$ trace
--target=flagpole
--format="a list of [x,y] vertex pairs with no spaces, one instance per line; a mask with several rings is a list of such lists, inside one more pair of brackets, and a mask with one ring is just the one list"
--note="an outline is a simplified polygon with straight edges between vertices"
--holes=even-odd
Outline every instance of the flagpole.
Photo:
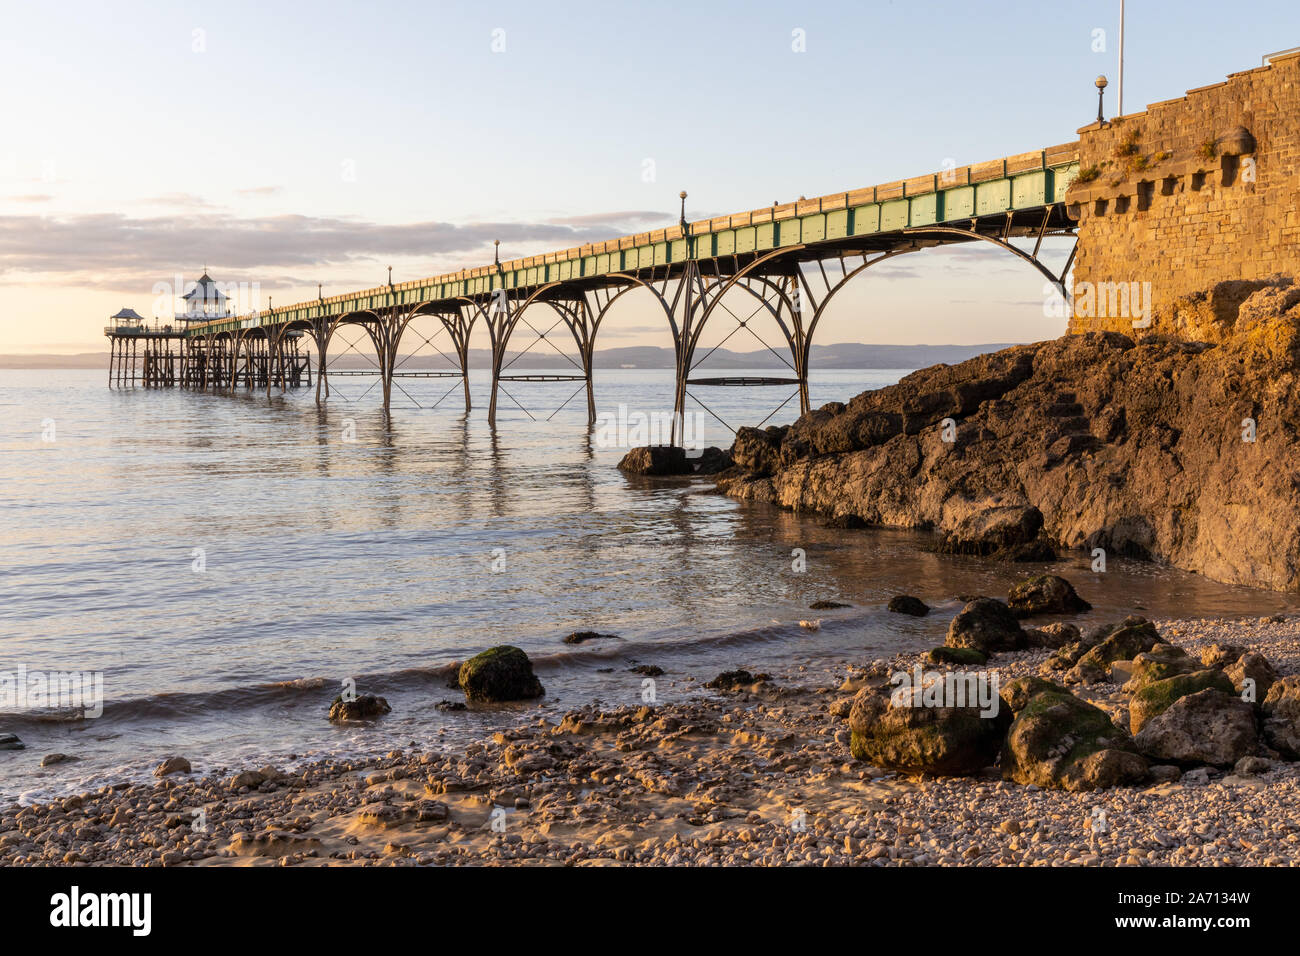
[[1121,0],[1121,15],[1119,37],[1118,95],[1117,116],[1123,116],[1124,64],[1125,5],[1125,0]]

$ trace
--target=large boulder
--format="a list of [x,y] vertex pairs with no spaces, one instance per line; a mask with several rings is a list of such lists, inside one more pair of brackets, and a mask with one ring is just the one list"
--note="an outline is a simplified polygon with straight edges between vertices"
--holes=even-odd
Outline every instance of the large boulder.
[[1067,689],[1037,677],[1015,679],[1002,688],[1002,698],[1014,715],[1002,749],[1001,763],[1004,779],[1045,788],[1083,791],[1141,782],[1146,776],[1147,762],[1133,750],[1133,744],[1123,730],[1115,726],[1106,713],[1070,693]]
[[946,646],[957,648],[975,648],[988,653],[999,651],[1023,649],[1028,642],[1019,622],[1006,604],[995,599],[984,597],[978,597],[965,605],[950,623],[945,642]]
[[1037,542],[1043,526],[1043,516],[1037,507],[1025,505],[1003,505],[984,508],[970,513],[941,539],[940,550],[947,553],[987,556],[1013,555]]
[[1188,673],[1178,674],[1148,683],[1133,694],[1129,709],[1131,733],[1138,734],[1145,724],[1169,708],[1180,698],[1211,688],[1230,695],[1235,691],[1231,682],[1220,670],[1208,668]]
[[885,769],[908,773],[927,773],[939,775],[965,775],[974,773],[995,762],[1007,723],[1005,711],[999,706],[995,715],[982,715],[979,707],[946,707],[916,706],[908,702],[898,702],[876,690],[864,688],[855,698],[849,717],[851,751],[854,757]]
[[1183,764],[1209,764],[1217,766],[1231,766],[1244,757],[1254,753],[1258,745],[1254,707],[1238,697],[1213,687],[1177,698],[1167,709],[1146,721],[1134,739],[1139,751],[1156,761]]
[[1161,641],[1156,628],[1148,621],[1140,617],[1130,616],[1080,657],[1075,665],[1066,672],[1064,679],[1066,683],[1092,683],[1108,678],[1111,662],[1123,660],[1131,660],[1141,653],[1149,651]]
[[1046,574],[1036,576],[1016,584],[1010,590],[1007,604],[1017,618],[1023,618],[1044,614],[1068,614],[1091,610],[1091,605],[1077,595],[1072,585],[1065,579],[1056,575]]
[[459,672],[459,685],[470,702],[498,702],[529,699],[543,696],[544,688],[533,672],[532,664],[525,652],[515,646],[501,645],[487,650],[464,662]]
[[626,453],[617,466],[619,470],[627,473],[646,476],[664,476],[690,474],[694,469],[687,460],[684,448],[673,446],[643,446],[632,449]]
[[1264,722],[1263,728],[1265,739],[1270,746],[1290,759],[1300,759],[1300,675],[1289,675],[1274,682],[1264,699],[1262,707]]

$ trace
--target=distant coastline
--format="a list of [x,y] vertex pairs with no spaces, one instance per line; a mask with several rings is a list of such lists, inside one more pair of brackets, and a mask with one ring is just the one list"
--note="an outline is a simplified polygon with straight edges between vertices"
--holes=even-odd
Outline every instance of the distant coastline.
[[[978,355],[1007,348],[1010,343],[996,343],[969,345],[897,345],[845,343],[812,347],[812,367],[818,369],[906,369],[961,362]],[[107,369],[108,355],[107,351],[66,354],[0,354],[0,369]],[[595,368],[673,369],[674,363],[673,350],[666,347],[639,346],[598,350],[595,354]],[[770,351],[737,352],[720,348],[708,355],[708,368],[776,369],[784,367],[782,359]],[[525,354],[512,364],[517,368],[548,368],[564,361],[558,354]],[[440,356],[417,355],[402,364],[405,369],[434,368],[447,364]],[[471,349],[470,368],[487,369],[492,365],[488,349]],[[350,361],[341,361],[337,367],[367,367],[365,359],[349,357]]]

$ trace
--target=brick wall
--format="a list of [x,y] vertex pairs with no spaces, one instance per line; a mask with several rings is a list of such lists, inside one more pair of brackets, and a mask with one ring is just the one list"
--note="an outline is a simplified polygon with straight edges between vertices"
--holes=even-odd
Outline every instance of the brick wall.
[[1066,195],[1067,207],[1079,223],[1080,238],[1074,271],[1075,305],[1069,331],[1116,330],[1134,334],[1134,322],[1143,322],[1144,293],[1149,292],[1152,330],[1186,334],[1187,324],[1177,316],[1187,308],[1185,297],[1234,280],[1257,280],[1279,272],[1300,277],[1300,53],[1274,60],[1271,65],[1231,75],[1225,82],[1189,91],[1185,97],[1149,105],[1146,111],[1080,129],[1080,175]]

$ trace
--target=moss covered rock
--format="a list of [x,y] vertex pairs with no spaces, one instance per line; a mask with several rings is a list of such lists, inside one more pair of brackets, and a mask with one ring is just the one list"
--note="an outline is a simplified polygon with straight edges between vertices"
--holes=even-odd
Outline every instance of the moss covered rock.
[[1007,605],[1000,601],[985,597],[978,597],[965,605],[950,624],[945,642],[946,646],[956,648],[975,648],[988,653],[999,651],[1023,649],[1026,645],[1026,637],[1018,621]]
[[988,661],[988,654],[976,648],[970,647],[957,648],[945,646],[934,647],[926,655],[926,663],[937,664],[947,664],[963,666],[982,665]]
[[1009,591],[1008,605],[1017,618],[1022,618],[1042,614],[1061,614],[1076,613],[1091,610],[1091,604],[1079,597],[1072,585],[1065,579],[1057,575],[1045,574],[1032,577],[1013,586]]
[[1032,676],[1023,676],[1002,684],[1000,688],[1000,698],[1013,716],[1021,711],[1036,694],[1048,692],[1068,695],[1070,691],[1048,680]]
[[497,702],[537,698],[544,694],[544,688],[533,672],[532,664],[525,652],[515,646],[501,645],[489,649],[464,662],[461,666],[458,677],[460,687],[470,702]]
[[1130,704],[1130,731],[1135,734],[1139,733],[1146,723],[1169,708],[1179,698],[1210,688],[1215,689],[1229,695],[1235,694],[1232,682],[1223,672],[1211,667],[1189,673],[1179,674],[1147,684],[1135,693]]
[[1078,662],[1066,672],[1064,679],[1066,683],[1092,683],[1105,679],[1109,674],[1111,662],[1121,660],[1131,660],[1141,653],[1149,651],[1161,641],[1156,628],[1146,619],[1138,617],[1129,617],[1078,658]]
[[1157,644],[1150,651],[1139,654],[1134,658],[1129,678],[1122,688],[1125,693],[1133,694],[1150,684],[1176,676],[1188,674],[1200,669],[1196,661],[1180,648],[1167,644]]
[[999,707],[996,714],[984,716],[974,707],[931,707],[906,704],[896,705],[885,694],[865,688],[855,698],[849,717],[851,751],[854,757],[885,769],[908,773],[929,773],[939,775],[968,775],[994,763],[1008,722],[1005,710]]
[[1008,780],[1048,788],[1082,791],[1140,782],[1147,773],[1147,762],[1135,752],[1129,736],[1114,725],[1106,713],[1071,694],[1067,689],[1032,676],[1010,682],[1001,694],[1015,713],[1001,752],[1002,775]]

